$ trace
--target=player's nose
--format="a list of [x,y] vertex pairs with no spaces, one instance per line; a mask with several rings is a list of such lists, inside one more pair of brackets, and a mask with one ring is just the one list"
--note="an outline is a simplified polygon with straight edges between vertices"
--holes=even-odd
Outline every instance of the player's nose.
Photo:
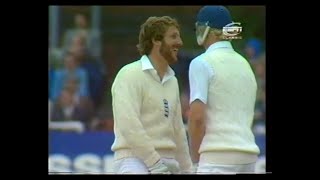
[[179,48],[183,46],[183,42],[181,38],[179,37],[177,41],[177,45]]

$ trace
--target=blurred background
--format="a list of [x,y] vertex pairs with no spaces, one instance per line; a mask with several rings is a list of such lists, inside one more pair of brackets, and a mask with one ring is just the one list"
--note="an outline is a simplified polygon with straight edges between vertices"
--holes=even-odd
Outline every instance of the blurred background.
[[[189,95],[188,72],[189,64],[192,59],[205,50],[197,45],[193,29],[197,13],[202,6],[49,6],[48,60],[48,95],[49,111],[48,115],[49,137],[49,173],[112,173],[112,162],[113,154],[110,148],[114,140],[111,90],[111,86],[118,70],[125,65],[139,59],[140,56],[136,48],[141,24],[150,16],[162,16],[166,15],[176,18],[181,26],[181,35],[184,45],[179,51],[179,62],[172,67],[175,71],[180,86],[182,113],[186,125],[189,108]],[[258,84],[258,89],[253,128],[256,137],[256,141],[261,151],[256,167],[256,173],[265,173],[265,139],[266,107],[265,100],[265,33],[266,27],[265,16],[265,6],[227,6],[233,17],[233,22],[240,22],[242,27],[241,39],[232,41],[235,50],[248,59],[255,73]]]

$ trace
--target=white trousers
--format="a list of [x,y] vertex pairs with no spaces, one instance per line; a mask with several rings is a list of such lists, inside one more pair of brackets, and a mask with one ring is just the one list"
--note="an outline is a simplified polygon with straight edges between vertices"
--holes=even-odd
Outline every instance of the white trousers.
[[200,164],[199,162],[199,165],[197,169],[197,174],[233,174],[250,173],[254,173],[255,171],[255,163],[246,164],[240,165],[224,165],[209,163],[204,163]]
[[[114,161],[114,172],[117,174],[150,174],[148,168],[143,161],[137,158],[131,157],[133,158],[125,158],[117,160]],[[175,159],[167,158],[161,158],[161,160],[167,164],[172,164],[175,166],[179,166],[179,164]]]

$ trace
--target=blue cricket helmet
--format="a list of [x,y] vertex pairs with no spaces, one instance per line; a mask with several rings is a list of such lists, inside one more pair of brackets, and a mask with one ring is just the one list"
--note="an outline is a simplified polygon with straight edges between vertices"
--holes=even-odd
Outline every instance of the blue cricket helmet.
[[232,23],[232,19],[229,11],[226,7],[222,6],[203,6],[205,7],[201,8],[197,16],[197,23],[203,25],[207,24],[209,26],[212,28],[221,29],[228,24]]

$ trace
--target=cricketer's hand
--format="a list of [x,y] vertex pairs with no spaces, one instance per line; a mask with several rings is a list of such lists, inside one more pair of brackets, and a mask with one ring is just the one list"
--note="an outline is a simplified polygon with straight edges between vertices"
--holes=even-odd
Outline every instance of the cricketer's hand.
[[150,167],[149,170],[151,174],[170,174],[170,172],[167,166],[160,160],[159,161]]
[[180,173],[180,168],[178,163],[166,163],[166,161],[162,162],[166,165],[171,173],[176,173],[174,174],[179,173]]

